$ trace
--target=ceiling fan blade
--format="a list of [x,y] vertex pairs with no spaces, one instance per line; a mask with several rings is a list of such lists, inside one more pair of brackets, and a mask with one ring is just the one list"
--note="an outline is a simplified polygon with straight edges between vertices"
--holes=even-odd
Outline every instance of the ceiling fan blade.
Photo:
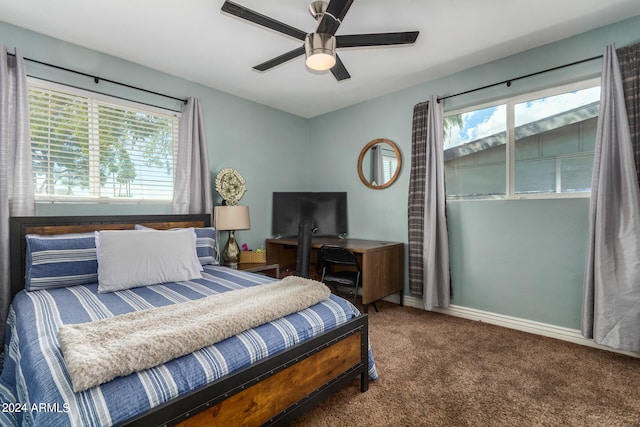
[[352,4],[354,0],[330,0],[326,11],[318,25],[316,32],[334,35]]
[[338,55],[336,55],[336,63],[331,69],[331,71],[335,78],[339,81],[343,80],[350,79],[350,75],[343,63]]
[[419,34],[419,31],[415,31],[411,32],[404,32],[384,33],[370,34],[342,35],[336,36],[336,47],[339,48],[362,47],[371,46],[380,46],[406,44],[411,44],[415,42]]
[[253,68],[259,71],[265,71],[276,66],[286,62],[299,56],[304,54],[305,50],[304,46],[303,46],[290,51],[283,54],[270,60],[255,66]]
[[222,11],[230,14],[242,19],[252,22],[256,24],[290,36],[303,41],[306,37],[306,33],[298,29],[271,18],[256,12],[230,1],[225,1],[221,9]]

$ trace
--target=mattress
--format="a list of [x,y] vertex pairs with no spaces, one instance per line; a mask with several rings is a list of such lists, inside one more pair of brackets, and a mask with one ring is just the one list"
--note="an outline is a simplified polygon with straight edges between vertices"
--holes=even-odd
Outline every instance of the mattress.
[[[262,325],[162,365],[119,378],[79,393],[74,393],[57,338],[57,330],[61,325],[87,322],[133,311],[174,304],[240,288],[259,285],[275,280],[268,277],[217,266],[204,266],[203,278],[192,281],[150,286],[99,295],[96,284],[29,292],[23,291],[16,295],[10,309],[5,334],[5,349],[2,373],[0,377],[0,425],[69,426],[97,426],[117,424],[181,395],[337,326],[358,315],[358,310],[347,301],[332,294],[328,300],[301,311]],[[376,379],[378,374],[369,348],[369,379]]]

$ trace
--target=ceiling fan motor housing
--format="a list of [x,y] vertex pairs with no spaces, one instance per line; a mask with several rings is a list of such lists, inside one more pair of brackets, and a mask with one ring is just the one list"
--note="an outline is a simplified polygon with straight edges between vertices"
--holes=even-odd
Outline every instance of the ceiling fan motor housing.
[[305,41],[306,64],[310,69],[322,71],[332,68],[336,62],[335,47],[336,49],[336,39],[333,35],[322,33],[311,33],[306,36]]

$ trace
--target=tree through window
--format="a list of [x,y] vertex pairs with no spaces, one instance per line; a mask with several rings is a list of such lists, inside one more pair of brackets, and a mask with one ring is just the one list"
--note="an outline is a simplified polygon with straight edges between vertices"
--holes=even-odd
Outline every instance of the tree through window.
[[84,199],[113,200],[171,200],[173,192],[174,164],[177,149],[179,118],[177,113],[48,83],[30,79],[29,87],[30,121],[35,192],[38,200],[80,200]]

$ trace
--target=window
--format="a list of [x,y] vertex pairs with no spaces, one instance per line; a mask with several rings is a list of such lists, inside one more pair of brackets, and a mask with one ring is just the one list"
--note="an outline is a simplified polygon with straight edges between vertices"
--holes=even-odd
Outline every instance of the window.
[[397,168],[398,161],[394,150],[386,144],[380,144],[380,148],[382,151],[383,173],[383,183],[389,182],[393,176]]
[[597,79],[511,99],[504,102],[447,114],[444,121],[444,153],[447,194],[448,199],[482,198],[563,197],[588,195],[590,191],[595,136],[599,105],[600,88]]
[[29,79],[30,126],[32,145],[33,172],[36,199],[52,201],[164,201],[173,199],[174,166],[177,150],[179,119],[178,113],[118,99],[34,79]]

